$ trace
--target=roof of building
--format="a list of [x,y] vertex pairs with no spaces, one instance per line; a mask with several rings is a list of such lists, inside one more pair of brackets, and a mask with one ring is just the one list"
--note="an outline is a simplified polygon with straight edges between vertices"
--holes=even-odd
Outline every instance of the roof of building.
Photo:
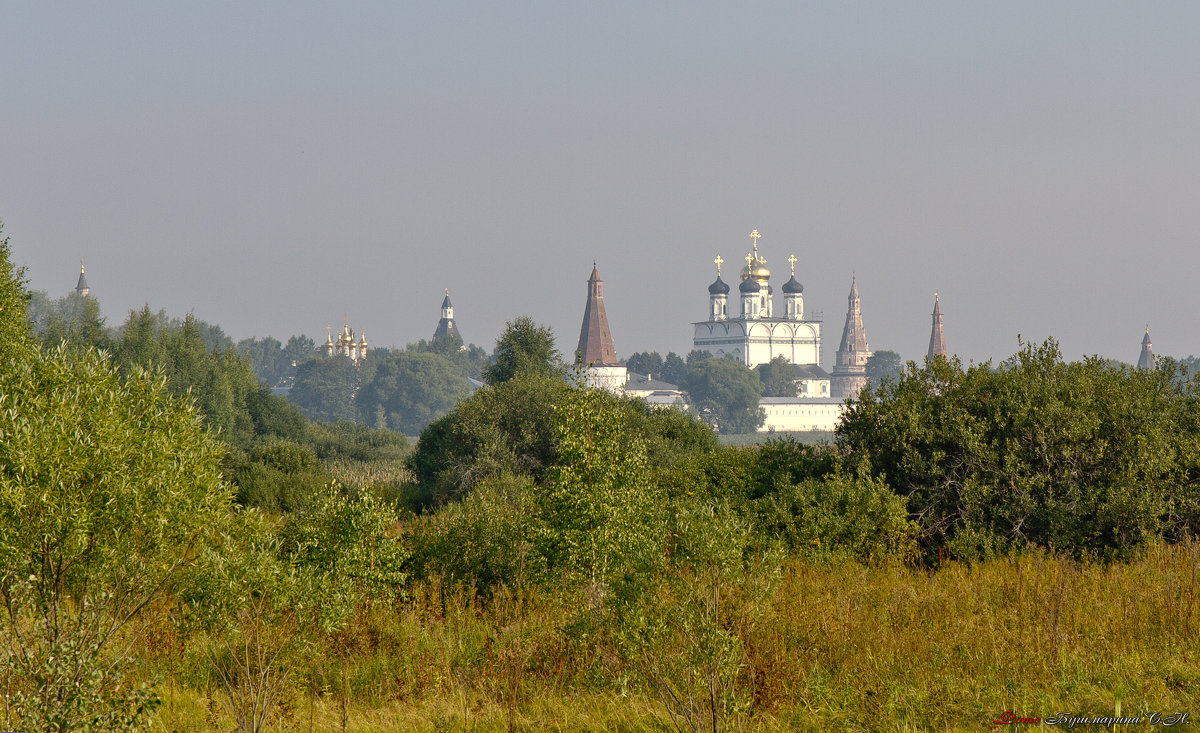
[[708,290],[711,295],[725,294],[727,295],[730,291],[730,286],[722,280],[719,274],[717,278],[709,287]]
[[680,391],[678,386],[664,381],[653,379],[651,375],[645,375],[633,372],[628,372],[628,380],[625,386],[626,391],[650,392],[659,391]]
[[456,326],[454,319],[442,318],[439,321],[432,338],[437,338],[451,335],[462,336]]
[[856,278],[852,278],[852,286],[848,299],[848,308],[846,321],[838,353],[870,352],[865,333],[862,321],[860,301],[856,283]]
[[1152,343],[1149,334],[1148,326],[1142,341],[1142,348],[1138,363],[1138,368],[1143,369],[1155,369],[1155,361],[1152,349]]
[[932,316],[932,321],[931,334],[929,346],[927,353],[927,358],[932,359],[934,356],[939,355],[945,358],[949,356],[946,346],[943,325],[943,316],[940,307],[940,298],[938,293],[935,293],[935,304]]
[[[830,374],[824,370],[817,364],[801,365],[788,363],[786,365],[789,375],[796,380],[825,380],[830,379]],[[769,365],[766,364],[760,364],[757,368],[762,369]]]
[[797,281],[793,275],[781,288],[782,292],[786,294],[798,294],[803,292],[803,285]]
[[604,305],[601,280],[594,261],[593,270],[588,281],[588,295],[578,345],[578,351],[581,364],[606,365],[617,365],[617,358]]
[[759,401],[760,405],[772,405],[776,406],[785,405],[796,405],[800,406],[809,405],[830,405],[841,404],[845,400],[841,398],[827,397],[810,398],[802,397],[763,397]]
[[753,293],[761,291],[761,287],[757,281],[752,278],[744,279],[739,286],[740,293]]
[[79,292],[86,290],[90,290],[86,279],[83,265],[81,263],[81,271],[77,282],[76,291]]

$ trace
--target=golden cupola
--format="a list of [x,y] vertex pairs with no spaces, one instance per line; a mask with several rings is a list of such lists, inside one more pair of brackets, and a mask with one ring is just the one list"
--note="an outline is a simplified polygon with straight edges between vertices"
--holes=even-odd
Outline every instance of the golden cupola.
[[753,251],[747,254],[746,258],[747,264],[741,271],[740,276],[743,281],[751,277],[761,285],[767,285],[770,277],[770,271],[767,267],[765,258],[760,255],[757,248],[757,241],[761,236],[755,228],[750,235],[753,241]]

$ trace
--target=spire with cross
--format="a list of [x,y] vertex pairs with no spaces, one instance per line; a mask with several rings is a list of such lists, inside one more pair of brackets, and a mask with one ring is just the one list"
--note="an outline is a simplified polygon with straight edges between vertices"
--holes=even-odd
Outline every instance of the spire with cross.
[[718,254],[714,261],[717,267],[718,279],[721,275],[721,266],[725,260]]

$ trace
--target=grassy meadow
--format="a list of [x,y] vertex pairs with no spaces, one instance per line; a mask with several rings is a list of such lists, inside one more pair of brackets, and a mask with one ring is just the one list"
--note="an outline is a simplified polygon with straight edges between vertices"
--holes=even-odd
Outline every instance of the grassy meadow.
[[[1042,719],[1059,712],[1125,715],[1193,710],[1200,699],[1200,603],[1197,598],[1200,544],[1154,545],[1126,563],[1088,563],[1031,552],[974,564],[948,562],[938,569],[788,561],[765,598],[740,598],[738,588],[724,589],[725,626],[740,640],[735,686],[745,709],[723,721],[728,730],[767,731],[803,730],[922,731],[1037,729],[1042,726],[991,725],[1006,711]],[[578,598],[540,591],[501,595],[487,602],[466,589],[422,584],[392,608],[357,617],[344,641],[344,650],[313,648],[289,681],[289,691],[272,731],[429,731],[554,730],[674,731],[677,727],[656,691],[603,634],[593,638]],[[140,652],[145,671],[163,675],[163,705],[153,724],[160,731],[225,731],[234,727],[200,661],[170,652],[179,645],[153,643]]]

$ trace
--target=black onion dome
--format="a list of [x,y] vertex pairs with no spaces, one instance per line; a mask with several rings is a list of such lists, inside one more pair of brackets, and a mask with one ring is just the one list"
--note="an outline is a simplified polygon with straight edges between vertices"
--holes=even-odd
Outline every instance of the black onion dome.
[[781,288],[783,293],[788,294],[799,294],[803,292],[803,285],[797,281],[793,275]]
[[719,277],[709,286],[708,291],[711,295],[727,295],[730,291],[730,287]]
[[739,290],[743,293],[755,293],[761,291],[761,285],[752,278],[747,278],[740,283]]

